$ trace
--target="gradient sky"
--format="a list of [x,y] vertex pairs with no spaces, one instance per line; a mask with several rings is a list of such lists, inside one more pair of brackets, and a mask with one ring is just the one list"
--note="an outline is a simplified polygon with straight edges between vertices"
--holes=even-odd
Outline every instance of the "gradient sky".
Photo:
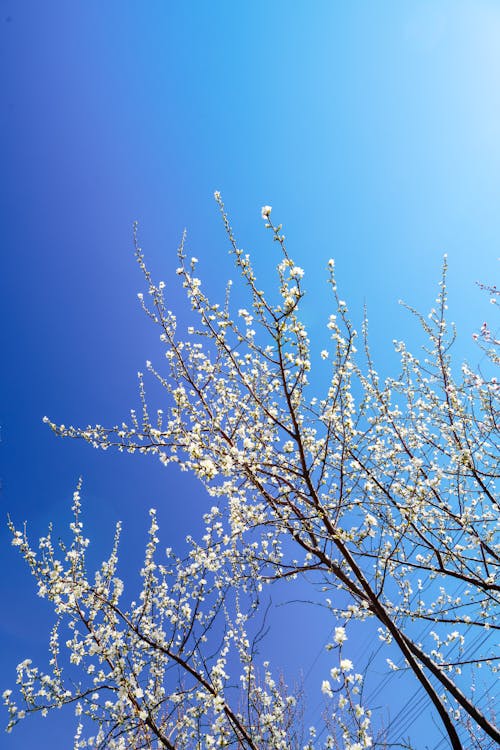
[[[146,359],[160,358],[157,336],[141,313],[135,295],[144,287],[132,253],[131,225],[139,220],[141,242],[155,276],[166,279],[173,307],[181,297],[174,278],[175,250],[184,227],[208,288],[217,295],[232,272],[225,237],[212,196],[215,189],[222,191],[240,245],[253,253],[260,278],[272,277],[274,247],[263,230],[259,207],[271,203],[274,219],[284,223],[290,253],[305,270],[310,303],[305,307],[312,335],[323,336],[328,307],[324,270],[328,257],[336,258],[339,286],[357,321],[366,302],[371,323],[372,345],[379,370],[387,375],[395,361],[390,342],[399,337],[419,345],[415,321],[397,304],[400,298],[425,311],[433,305],[444,252],[450,263],[450,316],[458,324],[457,358],[481,359],[470,336],[492,310],[474,281],[496,282],[500,240],[500,5],[496,2],[334,2],[320,1],[231,2],[0,0],[2,274],[0,400],[1,516],[29,522],[35,539],[52,519],[62,531],[68,522],[71,496],[79,475],[84,475],[84,501],[96,559],[108,549],[115,520],[123,518],[125,571],[139,567],[150,505],[158,507],[163,541],[174,546],[195,529],[207,501],[195,480],[144,458],[97,453],[83,444],[57,440],[41,420],[44,415],[67,424],[116,423],[137,403],[136,374]],[[0,691],[14,683],[16,663],[28,656],[44,658],[51,620],[48,607],[34,596],[34,587],[2,523],[0,527],[1,602],[0,629]],[[324,621],[297,607],[298,633],[284,632],[285,619],[271,642],[276,665],[286,665],[291,647],[299,643],[306,673],[326,636]],[[6,750],[20,750],[36,739],[37,749],[69,747],[74,719],[69,715],[25,722],[0,743]],[[316,705],[319,687],[315,679],[305,685]]]

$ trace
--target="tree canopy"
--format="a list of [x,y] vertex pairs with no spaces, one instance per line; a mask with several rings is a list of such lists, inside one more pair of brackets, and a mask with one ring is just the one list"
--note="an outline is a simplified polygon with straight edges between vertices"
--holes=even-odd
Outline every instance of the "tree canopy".
[[[344,646],[355,621],[377,633],[388,671],[400,671],[422,689],[449,748],[493,747],[500,742],[491,687],[498,671],[499,556],[497,480],[498,476],[498,385],[490,370],[498,365],[498,343],[486,323],[477,335],[486,356],[487,367],[458,366],[451,360],[455,331],[447,319],[446,258],[434,309],[426,316],[412,309],[425,337],[423,357],[411,352],[402,340],[394,343],[401,365],[396,375],[381,380],[370,352],[367,319],[358,333],[338,291],[333,258],[327,265],[331,312],[325,316],[331,344],[318,352],[301,316],[305,273],[289,255],[281,225],[273,223],[271,206],[262,207],[262,219],[279,253],[276,290],[265,291],[257,280],[250,257],[237,244],[219,193],[215,193],[235,264],[247,289],[247,306],[233,310],[230,283],[222,303],[209,299],[197,274],[197,259],[188,257],[182,240],[177,272],[191,307],[192,319],[186,327],[169,308],[165,282],[154,282],[135,232],[136,257],[147,283],[147,293],[139,296],[143,309],[159,331],[165,362],[147,362],[147,374],[157,380],[165,394],[157,409],[146,398],[146,375],[139,373],[141,407],[120,425],[65,426],[46,420],[59,436],[82,439],[97,448],[153,455],[197,476],[212,499],[202,539],[190,539],[188,557],[158,553],[158,526],[153,509],[139,601],[123,605],[123,583],[117,573],[119,526],[111,555],[93,576],[87,571],[79,489],[74,496],[71,540],[57,549],[50,531],[35,550],[24,531],[11,524],[14,545],[19,547],[37,580],[39,594],[52,602],[58,620],[51,637],[51,670],[46,674],[26,660],[17,668],[21,701],[8,690],[4,695],[12,726],[27,713],[72,704],[79,718],[74,748],[299,748],[417,747],[418,738],[396,737],[364,701],[363,684],[371,670],[370,660],[357,664],[354,645],[347,658]],[[321,685],[325,708],[321,726],[306,728],[307,696],[258,658],[255,645],[262,636],[263,588],[279,580],[292,587],[299,577],[320,592],[331,615],[331,665]],[[328,369],[328,385],[316,393],[312,372]],[[485,288],[495,303],[497,289]]]

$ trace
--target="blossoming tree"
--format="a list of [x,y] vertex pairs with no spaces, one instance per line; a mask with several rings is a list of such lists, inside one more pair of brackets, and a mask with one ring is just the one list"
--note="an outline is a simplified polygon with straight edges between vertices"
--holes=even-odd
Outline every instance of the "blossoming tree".
[[[51,599],[60,618],[71,628],[70,660],[85,676],[68,688],[60,664],[57,628],[52,636],[52,674],[42,675],[26,661],[18,669],[25,707],[20,710],[10,693],[5,697],[14,724],[24,712],[72,702],[100,727],[90,747],[225,747],[260,748],[393,746],[402,739],[370,730],[370,713],[360,699],[362,679],[342,650],[351,622],[376,623],[389,669],[406,671],[424,693],[450,748],[493,747],[500,741],[492,700],[477,693],[478,680],[490,687],[500,664],[494,636],[498,629],[499,579],[498,504],[494,484],[498,474],[498,386],[495,379],[464,365],[458,376],[449,356],[455,333],[446,320],[445,264],[436,306],[426,318],[416,312],[427,341],[423,360],[396,341],[402,367],[396,376],[381,382],[369,352],[366,321],[359,338],[337,289],[332,259],[327,265],[333,310],[327,321],[331,343],[316,359],[331,371],[325,393],[313,394],[309,380],[316,354],[300,316],[304,273],[288,255],[281,226],[273,224],[269,205],[261,212],[279,252],[277,302],[259,287],[249,256],[238,247],[220,197],[216,194],[235,262],[248,291],[248,305],[232,314],[229,285],[223,305],[209,300],[196,273],[197,259],[188,259],[181,243],[178,270],[195,318],[182,337],[175,315],[167,307],[164,282],[154,283],[136,240],[137,259],[148,283],[148,296],[139,295],[144,311],[159,328],[167,369],[147,363],[147,370],[165,390],[165,402],[153,414],[146,398],[143,374],[139,374],[142,409],[120,426],[75,428],[49,424],[58,435],[83,439],[95,447],[156,455],[163,464],[175,463],[198,477],[217,504],[206,516],[207,533],[186,560],[155,561],[157,525],[153,514],[140,603],[121,609],[121,583],[116,577],[116,549],[92,582],[84,568],[85,545],[76,496],[72,543],[58,560],[49,537],[42,540],[42,559],[35,555],[25,534],[13,528],[14,539],[37,577],[41,594]],[[303,577],[322,586],[332,618],[332,648],[339,658],[322,684],[326,710],[321,736],[301,731],[302,702],[265,666],[259,671],[247,625],[260,607],[259,592],[265,582]],[[480,336],[492,367],[498,364],[495,338],[484,326]],[[85,747],[80,723],[75,747]]]

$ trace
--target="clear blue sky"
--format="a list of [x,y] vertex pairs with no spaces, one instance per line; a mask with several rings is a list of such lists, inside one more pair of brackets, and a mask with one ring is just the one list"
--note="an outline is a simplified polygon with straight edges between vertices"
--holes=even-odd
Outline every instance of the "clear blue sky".
[[[29,521],[36,539],[52,518],[60,527],[68,522],[70,497],[79,475],[85,476],[84,501],[98,558],[117,518],[124,519],[124,549],[130,570],[139,565],[148,507],[157,505],[165,543],[174,545],[195,527],[206,500],[194,480],[144,459],[93,452],[83,444],[58,441],[41,421],[44,414],[64,423],[117,423],[137,401],[135,373],[159,352],[155,335],[139,311],[136,294],[143,286],[132,255],[131,224],[140,220],[141,241],[156,275],[170,281],[175,264],[175,249],[184,226],[189,230],[189,248],[200,260],[200,270],[215,293],[231,273],[226,242],[211,194],[221,189],[241,246],[254,253],[260,276],[271,275],[273,248],[263,230],[259,207],[271,203],[274,218],[284,223],[290,251],[307,273],[312,338],[328,312],[323,270],[330,255],[336,258],[340,288],[358,320],[363,303],[367,303],[378,369],[387,373],[394,362],[391,339],[415,340],[415,323],[396,304],[399,298],[425,310],[433,305],[443,252],[448,252],[450,267],[450,313],[460,331],[458,354],[476,360],[470,334],[492,310],[474,284],[477,279],[496,282],[500,242],[500,5],[496,2],[304,2],[173,2],[0,0],[2,285],[1,296],[0,515]],[[0,530],[0,691],[14,683],[14,664],[28,656],[45,655],[50,619],[14,549],[3,521]],[[0,742],[8,750],[20,750],[36,737],[37,749],[66,747],[74,724],[71,717],[26,723]],[[325,634],[308,615],[304,662],[306,671]],[[282,632],[276,640],[276,661],[288,659]],[[172,281],[172,306],[180,294]]]

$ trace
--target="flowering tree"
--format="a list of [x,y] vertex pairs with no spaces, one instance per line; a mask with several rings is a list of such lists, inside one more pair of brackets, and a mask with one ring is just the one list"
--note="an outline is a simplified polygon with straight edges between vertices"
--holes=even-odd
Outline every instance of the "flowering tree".
[[[428,317],[417,315],[427,340],[425,359],[419,359],[401,342],[394,342],[402,363],[398,375],[381,382],[371,358],[364,321],[360,356],[356,348],[358,335],[337,292],[333,259],[327,264],[333,311],[327,322],[332,344],[316,356],[300,316],[304,273],[288,255],[281,226],[273,224],[269,205],[261,213],[281,255],[277,266],[279,295],[275,302],[259,287],[249,258],[237,245],[220,197],[216,194],[236,265],[247,288],[249,304],[232,315],[229,285],[224,304],[214,303],[204,294],[194,258],[188,259],[181,243],[178,272],[195,316],[184,337],[165,301],[165,283],[154,283],[136,240],[136,255],[148,285],[148,297],[139,296],[145,312],[159,328],[167,363],[166,371],[147,362],[147,369],[166,391],[164,407],[151,414],[140,372],[141,413],[119,426],[64,427],[49,422],[56,434],[82,439],[99,448],[155,454],[165,466],[173,462],[197,475],[218,505],[207,517],[207,532],[202,545],[194,545],[188,562],[172,558],[167,566],[154,564],[155,518],[143,572],[144,586],[141,603],[124,612],[119,606],[120,584],[114,581],[116,551],[91,584],[83,565],[85,542],[75,521],[73,542],[63,562],[55,559],[50,540],[43,540],[43,563],[38,561],[21,531],[14,536],[38,579],[42,594],[53,600],[58,614],[70,619],[72,660],[98,658],[96,688],[83,685],[76,692],[63,686],[54,634],[54,674],[44,678],[28,664],[21,664],[19,680],[29,710],[40,706],[40,684],[48,706],[74,701],[100,724],[98,742],[107,747],[149,747],[154,738],[167,747],[321,747],[319,739],[301,737],[299,706],[267,669],[259,677],[246,627],[250,614],[258,611],[262,583],[305,576],[333,593],[326,601],[336,628],[332,644],[341,658],[321,687],[327,701],[335,701],[336,727],[324,741],[324,747],[360,748],[389,743],[387,732],[372,738],[369,713],[356,699],[362,680],[341,650],[350,621],[376,622],[390,669],[406,671],[424,691],[451,748],[494,746],[500,739],[492,705],[477,694],[478,675],[496,674],[500,658],[492,636],[498,629],[499,580],[498,505],[493,484],[498,475],[498,384],[465,365],[457,377],[449,356],[455,333],[446,320],[446,261],[435,308]],[[232,702],[227,669],[230,650],[236,657],[247,711]],[[312,366],[329,367],[328,384],[323,394],[313,395],[309,381]],[[481,332],[492,365],[498,364],[494,336]],[[221,644],[215,651],[204,643],[209,634],[220,634]],[[21,715],[8,694],[13,723]]]

